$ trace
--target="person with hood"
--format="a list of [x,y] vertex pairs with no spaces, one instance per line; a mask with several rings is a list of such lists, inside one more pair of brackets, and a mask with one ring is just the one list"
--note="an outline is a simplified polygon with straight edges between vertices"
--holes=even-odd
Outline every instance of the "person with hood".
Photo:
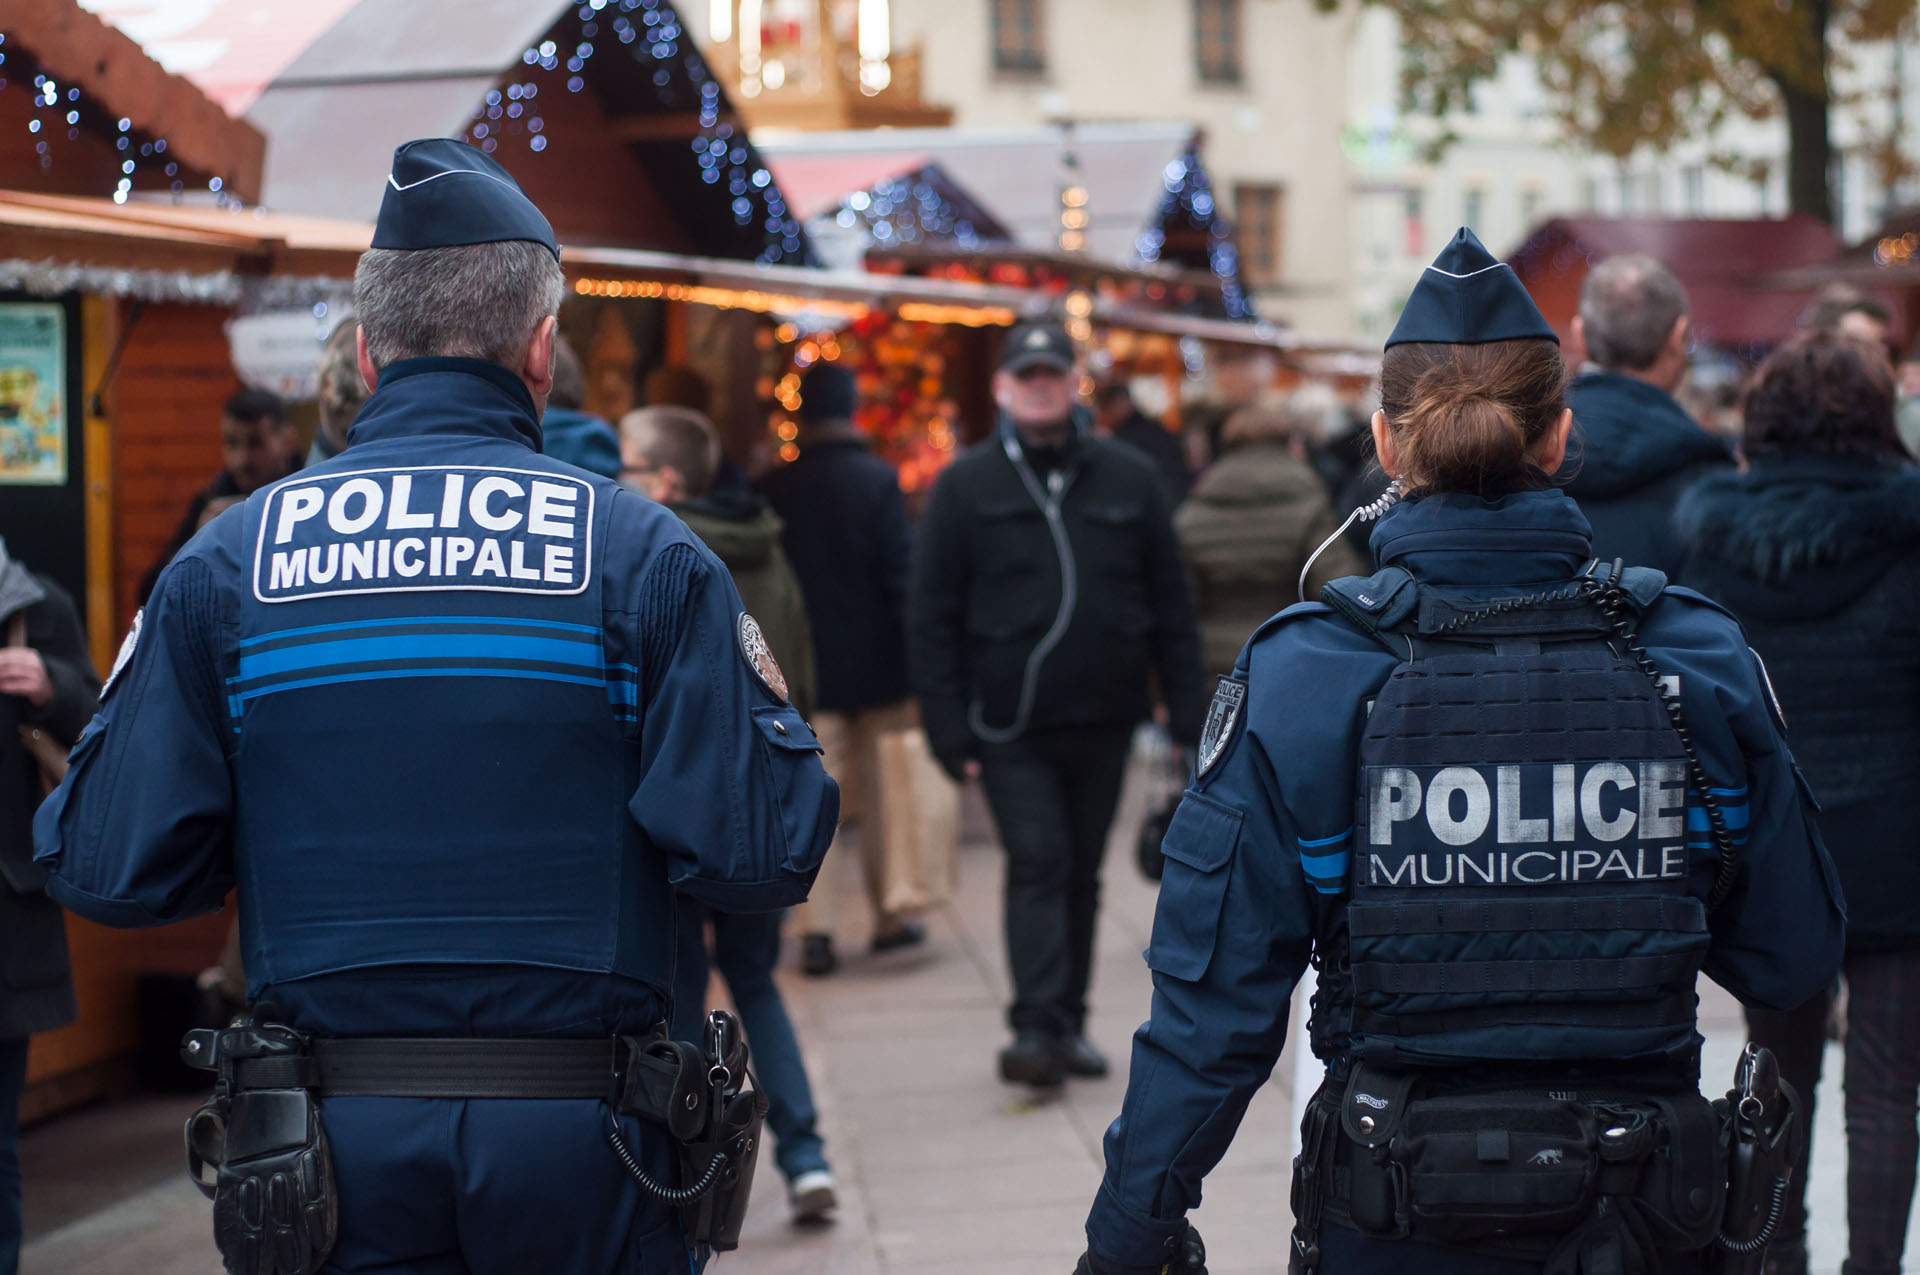
[[[782,520],[755,496],[713,490],[721,453],[715,429],[703,414],[683,407],[651,407],[629,412],[620,422],[621,481],[671,509],[726,566],[749,613],[756,618],[786,678],[788,698],[804,718],[815,709],[814,662],[806,612],[797,579],[780,545]],[[776,1160],[787,1182],[793,1215],[800,1222],[824,1221],[837,1205],[836,1186],[817,1127],[817,1111],[792,1023],[773,975],[780,951],[781,912],[729,915],[683,899],[673,1025],[679,1039],[693,1039],[703,1019],[709,968],[706,927],[713,926],[712,960],[725,979],[752,1048],[755,1071],[769,1099],[768,1124],[774,1133]]]
[[1574,327],[1591,363],[1568,387],[1576,437],[1555,480],[1576,501],[1592,525],[1594,555],[1673,573],[1680,566],[1681,548],[1673,539],[1671,517],[1677,498],[1709,471],[1730,467],[1734,461],[1727,444],[1698,426],[1672,396],[1686,374],[1691,330],[1684,289],[1667,265],[1648,255],[1624,255],[1600,263],[1586,278]]
[[[1743,447],[1750,468],[1705,478],[1681,500],[1674,523],[1689,551],[1680,578],[1739,615],[1753,648],[1765,659],[1800,764],[1820,807],[1815,819],[1832,852],[1848,906],[1846,945],[1845,1125],[1848,1138],[1848,1275],[1898,1275],[1920,1152],[1916,1128],[1920,1065],[1920,846],[1903,795],[1920,789],[1920,476],[1896,431],[1894,377],[1878,347],[1829,329],[1803,333],[1764,362],[1745,400]],[[1748,1010],[1751,1038],[1770,1048],[1811,1108],[1821,1069],[1833,992],[1830,987],[1788,1013]],[[1805,1193],[1807,1152],[1803,1149],[1785,1216],[1768,1255],[1778,1275],[1802,1275],[1807,1270]]]
[[542,452],[556,459],[610,478],[618,478],[621,468],[620,441],[609,422],[583,410],[586,395],[585,376],[579,357],[564,338],[556,335],[554,343],[554,385],[542,423]]
[[[1279,405],[1264,404],[1237,409],[1222,430],[1223,453],[1201,477],[1173,518],[1191,583],[1206,672],[1215,677],[1228,675],[1248,637],[1268,618],[1299,600],[1302,569],[1315,548],[1333,536],[1336,525],[1323,484],[1306,459],[1306,439],[1336,405],[1330,389],[1313,385],[1294,391]],[[1336,540],[1319,556],[1304,589],[1311,600],[1326,581],[1363,571],[1364,559],[1345,540]]]
[[12,559],[0,540],[0,707],[0,1275],[16,1273],[22,1240],[21,1173],[17,1154],[18,1114],[25,1080],[29,1036],[71,1023],[77,1012],[61,908],[45,894],[45,877],[33,861],[32,815],[43,794],[42,768],[24,732],[41,732],[65,752],[97,709],[100,684],[89,657],[75,605],[64,589]]

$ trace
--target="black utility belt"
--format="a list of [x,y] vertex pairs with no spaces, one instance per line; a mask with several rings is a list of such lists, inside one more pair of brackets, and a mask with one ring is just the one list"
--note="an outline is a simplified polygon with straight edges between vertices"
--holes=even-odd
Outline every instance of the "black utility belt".
[[[181,1044],[186,1063],[217,1073],[213,1096],[187,1122],[188,1171],[213,1202],[216,1244],[233,1275],[262,1271],[263,1254],[272,1252],[280,1275],[312,1275],[329,1257],[338,1223],[331,1154],[318,1106],[321,1099],[357,1097],[601,1100],[608,1104],[605,1137],[618,1164],[654,1199],[678,1209],[689,1241],[723,1251],[736,1247],[757,1157],[767,1099],[749,1086],[748,1052],[735,1019],[722,1011],[709,1015],[701,1043],[670,1040],[663,1023],[645,1035],[590,1039],[458,1038],[310,1038],[271,1021],[271,1013],[258,1008],[225,1030],[193,1030]],[[663,1126],[675,1146],[681,1186],[663,1186],[648,1173],[623,1136],[615,1114],[637,1116]],[[278,1201],[262,1215],[261,1200]]]
[[[1427,1091],[1423,1076],[1378,1071],[1361,1065],[1344,1087],[1322,1086],[1306,1124],[1295,1186],[1295,1215],[1315,1222],[1296,1234],[1296,1259],[1306,1270],[1317,1266],[1317,1221],[1323,1219],[1373,1237],[1431,1244],[1501,1257],[1542,1260],[1579,1253],[1584,1259],[1611,1248],[1617,1271],[1644,1271],[1655,1254],[1704,1250],[1717,1235],[1726,1197],[1726,1142],[1722,1119],[1698,1092],[1570,1091],[1528,1086]],[[1590,1270],[1582,1260],[1554,1270]]]

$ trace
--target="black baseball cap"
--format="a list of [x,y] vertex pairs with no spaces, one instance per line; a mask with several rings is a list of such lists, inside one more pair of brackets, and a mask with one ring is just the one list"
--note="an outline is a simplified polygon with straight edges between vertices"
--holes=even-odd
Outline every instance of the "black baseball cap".
[[1063,326],[1049,323],[1031,323],[1018,326],[1010,332],[1000,351],[998,370],[1016,373],[1035,367],[1046,366],[1063,373],[1072,372],[1076,353],[1073,341]]

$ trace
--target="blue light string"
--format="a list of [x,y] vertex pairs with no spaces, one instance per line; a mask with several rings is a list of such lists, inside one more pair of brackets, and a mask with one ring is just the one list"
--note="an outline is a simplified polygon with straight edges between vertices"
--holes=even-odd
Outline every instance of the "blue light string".
[[1136,238],[1135,257],[1142,265],[1158,262],[1165,247],[1166,236],[1163,227],[1177,219],[1208,232],[1208,263],[1211,271],[1220,282],[1224,307],[1229,318],[1248,319],[1256,317],[1241,282],[1237,248],[1232,239],[1232,229],[1217,207],[1208,176],[1199,159],[1197,148],[1191,146],[1178,158],[1169,162],[1163,172],[1163,194],[1153,222]]

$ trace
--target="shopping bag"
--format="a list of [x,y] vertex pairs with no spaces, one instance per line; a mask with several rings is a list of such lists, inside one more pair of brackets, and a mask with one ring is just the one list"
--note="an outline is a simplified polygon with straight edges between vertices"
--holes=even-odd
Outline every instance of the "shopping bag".
[[878,756],[877,793],[870,795],[870,806],[877,806],[884,849],[882,906],[889,915],[912,916],[951,900],[955,887],[960,792],[934,759],[923,729],[882,732],[875,745]]

